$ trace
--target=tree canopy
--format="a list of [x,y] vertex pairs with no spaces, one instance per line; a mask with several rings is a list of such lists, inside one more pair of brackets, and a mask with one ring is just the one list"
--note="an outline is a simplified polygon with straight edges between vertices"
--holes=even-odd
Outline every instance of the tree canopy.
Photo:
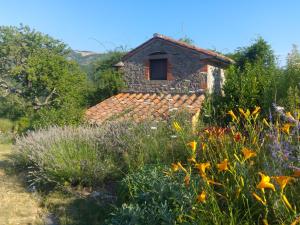
[[[49,36],[31,29],[27,26],[20,25],[19,27],[5,26],[0,26],[0,86],[1,108],[6,109],[1,112],[7,115],[0,115],[13,119],[17,119],[22,116],[30,117],[37,124],[44,124],[43,116],[46,116],[46,112],[55,111],[59,111],[64,108],[64,115],[59,118],[53,118],[52,123],[60,124],[73,123],[80,118],[79,110],[84,104],[84,97],[86,85],[86,76],[81,71],[77,64],[65,58],[69,51],[67,45]],[[77,111],[75,120],[68,116],[70,110]],[[67,105],[73,107],[64,107]]]

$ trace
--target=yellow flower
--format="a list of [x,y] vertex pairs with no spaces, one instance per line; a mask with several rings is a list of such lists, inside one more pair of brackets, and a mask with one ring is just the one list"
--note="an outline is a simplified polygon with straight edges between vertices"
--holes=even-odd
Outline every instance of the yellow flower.
[[175,172],[179,170],[179,167],[177,163],[172,163],[171,166],[172,166],[172,170]]
[[243,147],[242,152],[244,156],[244,160],[246,160],[256,156],[257,155],[256,152],[253,151],[245,147]]
[[244,117],[246,119],[250,116],[250,112],[248,108],[246,111],[246,112],[241,108],[239,108],[239,111]]
[[276,176],[274,177],[277,183],[278,183],[282,190],[284,190],[284,189],[286,186],[290,181],[295,179],[295,178],[288,176]]
[[270,128],[270,125],[265,118],[262,120],[263,124],[264,124],[268,127]]
[[237,121],[237,117],[236,116],[232,110],[231,110],[227,112],[229,113],[228,114],[231,116],[233,121]]
[[258,106],[257,105],[251,114],[252,116],[255,115],[260,111],[261,107]]
[[218,164],[217,163],[217,167],[219,171],[225,171],[229,169],[228,166],[229,162],[228,164],[228,159],[224,159],[223,161]]
[[190,182],[190,175],[187,174],[184,179],[184,182],[186,186],[188,186]]
[[292,112],[287,112],[285,115],[290,118],[294,119],[294,118],[291,113]]
[[173,125],[176,131],[179,132],[182,130],[182,129],[178,123],[179,122],[174,122]]
[[282,131],[288,134],[290,134],[290,130],[291,124],[289,123],[285,123],[281,129]]
[[292,225],[296,225],[300,223],[300,216],[296,218],[291,224]]
[[206,193],[207,192],[203,191],[197,196],[197,201],[201,203],[205,203],[206,201]]
[[199,170],[200,175],[203,177],[207,176],[206,175],[206,169],[210,168],[210,163],[208,162],[204,163],[198,163],[194,166]]
[[289,209],[293,210],[293,209],[287,198],[283,193],[281,196],[284,203]]
[[176,162],[178,163],[172,163],[171,167],[172,165],[172,170],[175,172],[179,170],[180,169],[186,173],[187,174],[188,173],[186,169],[184,168],[180,162]]
[[274,192],[275,190],[275,188],[273,184],[271,183],[270,182],[270,177],[266,175],[262,174],[264,173],[259,172],[260,177],[261,175],[261,180],[259,184],[256,186],[257,188],[262,190],[263,192],[265,188],[272,189]]
[[193,154],[195,153],[197,146],[197,142],[195,141],[191,141],[193,142],[190,142],[186,145],[190,146]]
[[187,160],[191,163],[196,163],[196,161],[195,157],[192,157]]
[[260,202],[264,205],[265,205],[268,203],[264,200],[258,195],[254,192],[252,194],[256,200]]

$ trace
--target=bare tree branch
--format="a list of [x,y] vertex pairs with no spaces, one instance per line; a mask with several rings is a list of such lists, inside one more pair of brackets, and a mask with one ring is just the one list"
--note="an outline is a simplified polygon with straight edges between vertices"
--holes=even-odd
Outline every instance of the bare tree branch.
[[51,92],[45,99],[43,102],[37,97],[35,97],[34,105],[34,109],[39,109],[44,106],[48,105],[53,101],[50,101],[50,100],[55,93],[56,95],[56,88],[54,88]]

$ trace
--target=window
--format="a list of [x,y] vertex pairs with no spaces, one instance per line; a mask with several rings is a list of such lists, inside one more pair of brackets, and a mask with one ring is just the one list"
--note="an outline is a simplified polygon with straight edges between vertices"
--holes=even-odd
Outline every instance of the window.
[[150,80],[167,80],[167,59],[153,59],[151,60],[150,61]]

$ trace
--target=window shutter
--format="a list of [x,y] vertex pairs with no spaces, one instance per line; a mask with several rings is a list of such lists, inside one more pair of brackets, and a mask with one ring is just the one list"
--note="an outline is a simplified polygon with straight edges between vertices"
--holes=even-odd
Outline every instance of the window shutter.
[[167,64],[167,80],[174,80],[174,78],[172,72],[172,66],[170,62],[169,61],[168,59]]
[[146,60],[144,64],[144,70],[145,78],[146,80],[150,80],[150,64],[149,60]]

